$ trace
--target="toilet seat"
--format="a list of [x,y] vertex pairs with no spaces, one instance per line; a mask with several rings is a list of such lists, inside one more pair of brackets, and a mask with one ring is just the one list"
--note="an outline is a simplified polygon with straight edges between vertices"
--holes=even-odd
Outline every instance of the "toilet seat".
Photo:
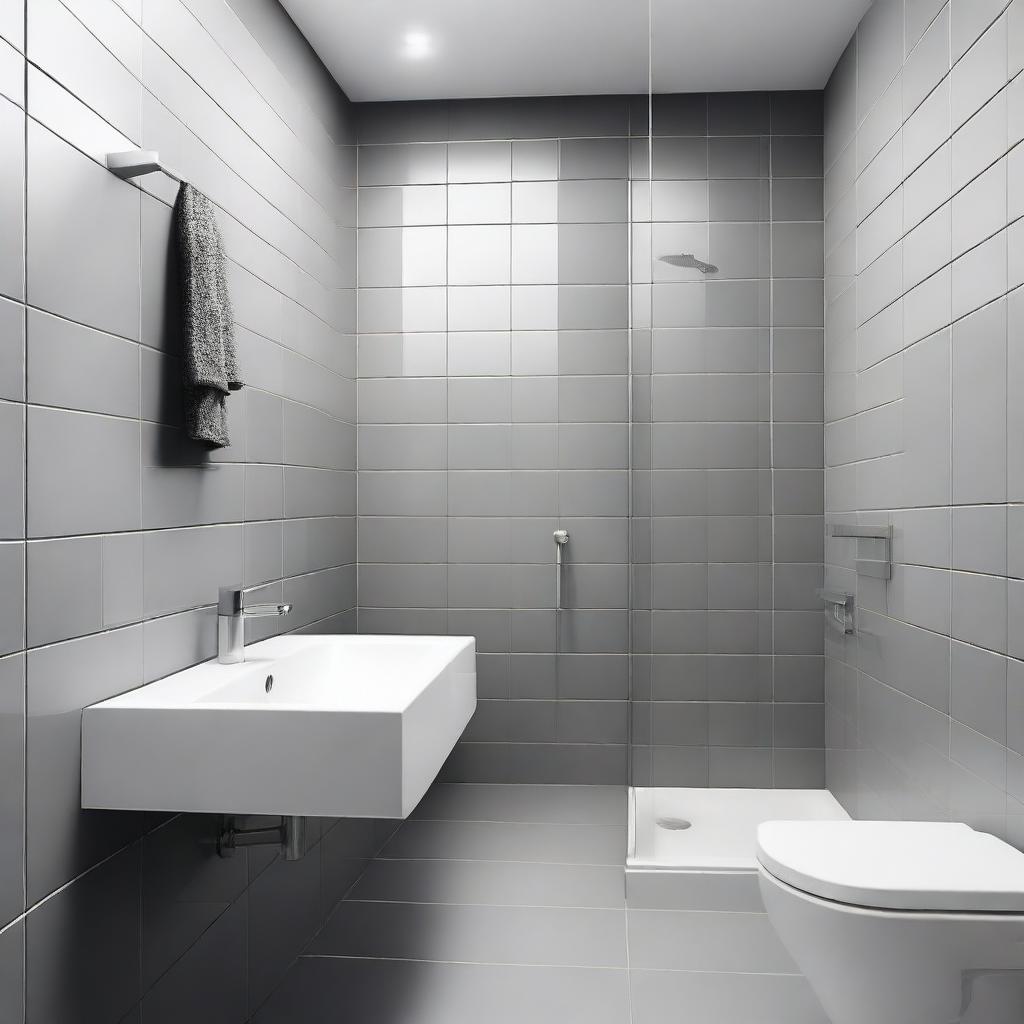
[[883,910],[1016,914],[1024,914],[1024,854],[992,835],[976,831],[963,823],[874,821],[771,821],[758,827],[757,858],[764,871],[795,889],[832,902]]

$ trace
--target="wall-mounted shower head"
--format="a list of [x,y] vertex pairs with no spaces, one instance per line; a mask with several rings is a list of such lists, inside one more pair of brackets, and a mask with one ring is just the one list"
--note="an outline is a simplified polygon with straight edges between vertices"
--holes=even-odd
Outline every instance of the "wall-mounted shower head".
[[699,270],[702,274],[717,273],[719,269],[717,266],[707,263],[698,259],[692,254],[671,254],[660,257],[660,261],[665,262],[673,266],[695,269]]

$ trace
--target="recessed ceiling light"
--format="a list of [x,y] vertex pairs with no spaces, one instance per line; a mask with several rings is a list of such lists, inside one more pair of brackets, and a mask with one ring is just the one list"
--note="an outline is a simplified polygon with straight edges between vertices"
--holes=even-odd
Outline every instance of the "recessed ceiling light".
[[430,55],[432,51],[432,45],[430,37],[426,32],[416,30],[405,33],[403,43],[403,55],[410,59],[422,59]]

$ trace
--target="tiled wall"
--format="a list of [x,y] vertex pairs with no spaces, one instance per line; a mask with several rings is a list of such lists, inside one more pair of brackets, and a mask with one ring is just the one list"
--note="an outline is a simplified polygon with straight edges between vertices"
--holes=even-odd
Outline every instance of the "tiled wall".
[[[821,620],[814,589],[821,579],[821,96],[796,95],[658,98],[652,240],[647,100],[622,98],[369,105],[359,107],[359,630],[470,633],[478,638],[481,704],[445,775],[459,781],[610,783],[626,780],[630,631],[630,434],[639,470],[632,482],[638,600],[633,639],[659,655],[638,664],[637,781],[693,785],[819,785],[822,779]],[[695,272],[655,263],[652,301],[651,250],[688,251],[722,265],[715,284]],[[561,614],[555,616],[554,528],[570,530]],[[636,390],[629,395],[631,323]]]
[[[629,104],[625,98],[359,106],[359,630],[467,633],[477,636],[480,706],[446,776],[463,781],[612,783],[625,781],[628,679],[628,338]],[[560,637],[556,639],[553,530],[560,526],[570,531]]]
[[890,583],[856,575],[851,567],[859,542],[868,557],[867,541],[829,540],[826,572],[831,583],[857,592],[859,635],[847,641],[830,634],[827,653],[828,784],[854,816],[964,820],[1024,844],[1024,649],[1020,640],[1024,593],[1024,439],[1022,429],[1024,290],[1024,146],[1024,4],[1019,0],[876,0],[832,77],[826,100],[826,497],[828,518],[894,525],[894,567]]
[[[221,0],[31,0],[0,5],[0,805],[0,1022],[118,1021],[194,1019],[243,1020],[263,999],[375,845],[374,823],[338,825],[301,863],[285,864],[257,852],[221,862],[210,849],[214,821],[79,810],[79,724],[81,707],[212,656],[216,588],[240,580],[296,605],[292,619],[262,626],[346,630],[355,625],[354,148],[342,133],[346,100],[336,92],[333,136]],[[171,182],[148,177],[142,189],[105,171],[103,155],[137,145],[149,146],[212,197],[225,235],[246,389],[229,400],[233,446],[207,459],[179,431],[180,337],[171,243]]]
[[[822,97],[820,93],[654,96],[651,182],[635,183],[633,211],[634,424],[634,782],[641,785],[817,787],[823,785],[823,661],[820,602],[815,593],[822,581]],[[719,268],[710,276],[663,262],[660,256],[689,252]],[[635,147],[634,177],[648,176],[645,145]]]

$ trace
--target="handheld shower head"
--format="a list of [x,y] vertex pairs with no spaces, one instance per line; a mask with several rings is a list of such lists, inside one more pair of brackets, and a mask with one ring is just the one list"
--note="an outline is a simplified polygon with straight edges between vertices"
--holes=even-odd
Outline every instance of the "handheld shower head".
[[702,274],[717,273],[719,268],[716,266],[697,259],[693,254],[684,254],[670,254],[659,257],[660,261],[665,262],[673,266],[685,268],[698,269]]

